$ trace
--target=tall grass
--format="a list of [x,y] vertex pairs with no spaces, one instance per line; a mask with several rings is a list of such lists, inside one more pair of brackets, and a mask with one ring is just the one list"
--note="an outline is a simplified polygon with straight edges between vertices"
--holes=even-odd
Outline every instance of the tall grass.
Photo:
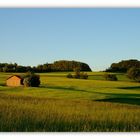
[[[3,86],[0,87],[0,131],[3,132],[68,132],[121,132],[135,132],[140,131],[140,107],[138,102],[140,98],[140,92],[139,83],[135,83],[121,79],[121,81],[113,82],[94,79],[86,80],[68,79],[62,76],[48,76],[42,73],[41,78],[42,84],[40,88],[26,88],[22,87],[14,88]],[[1,74],[0,79],[0,83],[4,83],[5,79],[8,75],[4,74]],[[118,101],[119,97],[122,99]],[[133,103],[132,103],[131,99],[133,98]],[[137,101],[136,104],[134,102]],[[122,101],[125,100],[125,102]]]
[[0,98],[0,131],[9,132],[25,132],[36,132],[40,131],[59,132],[78,132],[85,131],[83,132],[96,131],[104,132],[109,131],[140,131],[140,123],[139,119],[140,113],[140,106],[135,106],[116,104],[100,102],[90,101],[82,100],[84,101],[76,100],[65,100],[59,99],[61,100],[49,99],[41,99],[29,97],[4,96]]

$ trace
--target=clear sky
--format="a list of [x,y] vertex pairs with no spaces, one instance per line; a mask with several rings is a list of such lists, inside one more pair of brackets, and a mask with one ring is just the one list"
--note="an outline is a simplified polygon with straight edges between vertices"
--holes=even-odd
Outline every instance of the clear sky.
[[103,70],[109,67],[111,63],[126,59],[140,59],[140,9],[125,9],[127,8],[121,9],[97,9],[93,8],[77,9],[71,8],[73,9],[53,9],[49,8],[41,9],[0,9],[0,62],[17,63],[21,65],[35,65],[42,64],[47,62],[50,63],[56,60],[76,60],[84,62],[88,64],[94,70]]

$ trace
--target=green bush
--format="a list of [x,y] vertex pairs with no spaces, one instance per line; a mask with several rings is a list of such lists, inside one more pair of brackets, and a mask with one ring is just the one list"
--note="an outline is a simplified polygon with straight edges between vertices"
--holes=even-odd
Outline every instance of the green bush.
[[83,79],[88,79],[88,77],[87,73],[82,72],[81,74],[80,72],[80,78]]
[[74,78],[79,79],[80,79],[80,69],[81,68],[77,67],[73,69],[75,73],[74,76]]
[[133,67],[131,68],[127,71],[127,77],[130,79],[134,80],[138,82],[140,82],[140,69],[138,68]]
[[104,74],[104,76],[102,76],[106,79],[104,80],[113,81],[117,81],[118,80],[116,75],[114,74]]
[[70,72],[67,76],[67,78],[73,78],[73,77],[71,73]]
[[83,73],[76,73],[73,75],[69,73],[67,76],[67,78],[71,78],[80,79],[88,79],[88,77],[87,73],[81,72]]
[[25,75],[24,78],[23,82],[24,86],[29,87],[38,87],[40,84],[40,76],[32,73],[29,73]]
[[74,78],[79,79],[80,79],[80,73],[75,73],[74,76]]

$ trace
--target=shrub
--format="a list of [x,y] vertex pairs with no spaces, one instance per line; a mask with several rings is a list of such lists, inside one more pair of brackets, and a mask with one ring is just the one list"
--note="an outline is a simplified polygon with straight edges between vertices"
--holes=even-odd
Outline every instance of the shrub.
[[83,79],[87,79],[88,77],[87,73],[82,72],[81,74],[80,72],[80,78]]
[[28,73],[28,74],[24,76],[24,78],[23,82],[24,86],[29,87],[38,87],[40,84],[40,76],[32,73]]
[[23,83],[24,86],[26,87],[30,87],[31,85],[31,83],[29,77],[25,77],[27,78],[24,78]]
[[81,68],[78,67],[74,68],[75,75],[74,73],[74,78],[79,79],[80,79],[80,69]]
[[80,73],[75,73],[74,76],[74,78],[79,79],[80,79]]
[[73,78],[73,77],[71,73],[70,72],[67,76],[67,78]]
[[73,76],[72,74],[68,74],[67,77],[67,78],[71,78],[82,79],[88,79],[88,77],[87,73],[82,73],[84,72],[80,73],[77,73]]
[[138,68],[133,67],[131,68],[127,71],[127,77],[130,79],[134,80],[138,82],[140,82],[140,69]]
[[114,74],[104,74],[104,76],[105,80],[112,81],[117,81],[118,80],[116,75]]
[[71,78],[82,79],[87,79],[88,77],[87,73],[81,72],[80,73],[80,69],[81,68],[78,67],[74,68],[74,70],[75,74],[73,75],[69,73],[67,76],[67,78]]

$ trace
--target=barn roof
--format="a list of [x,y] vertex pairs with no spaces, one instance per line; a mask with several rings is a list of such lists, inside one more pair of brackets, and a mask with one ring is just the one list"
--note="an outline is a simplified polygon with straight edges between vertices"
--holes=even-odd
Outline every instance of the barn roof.
[[22,80],[23,78],[21,76],[17,75],[13,75],[9,77],[8,76],[7,80],[13,77],[14,76],[15,76]]

